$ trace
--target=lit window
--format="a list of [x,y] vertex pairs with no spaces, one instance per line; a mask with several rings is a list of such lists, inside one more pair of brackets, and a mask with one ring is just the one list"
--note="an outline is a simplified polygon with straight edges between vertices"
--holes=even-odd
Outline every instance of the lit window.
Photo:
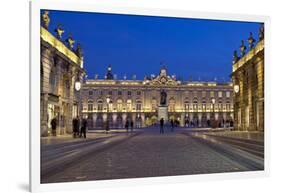
[[213,99],[214,95],[214,91],[211,91],[210,93],[210,97],[212,97]]
[[103,109],[103,101],[101,100],[98,101],[98,107],[97,105],[98,108],[97,109],[98,111],[102,111]]
[[230,98],[230,91],[227,91],[226,93],[226,97],[229,98]]
[[219,91],[218,93],[218,97],[221,98],[222,98],[222,91]]

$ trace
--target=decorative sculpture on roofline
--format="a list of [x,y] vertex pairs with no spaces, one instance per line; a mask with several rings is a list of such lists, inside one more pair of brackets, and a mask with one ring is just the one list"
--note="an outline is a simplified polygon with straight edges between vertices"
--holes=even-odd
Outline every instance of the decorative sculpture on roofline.
[[55,30],[57,38],[61,40],[62,36],[63,32],[64,34],[64,29],[62,28],[60,24],[59,24]]
[[72,50],[74,46],[75,40],[73,39],[71,33],[68,38],[65,40],[67,44],[68,47]]
[[41,18],[41,20],[42,24],[45,29],[48,29],[50,21],[49,13],[50,12],[46,10],[46,12],[45,10]]
[[236,50],[235,50],[233,54],[233,64],[237,62],[239,59],[239,57]]
[[259,29],[259,41],[263,40],[264,38],[264,24],[261,24],[260,28]]
[[80,59],[84,58],[83,57],[83,53],[82,48],[80,42],[79,44],[78,42],[77,47],[75,52]]
[[244,44],[244,40],[241,40],[241,44],[240,48],[241,56],[244,56],[245,55],[246,47]]
[[253,37],[253,35],[251,31],[250,33],[250,37],[248,39],[249,47],[251,50],[254,46],[255,41],[256,41]]

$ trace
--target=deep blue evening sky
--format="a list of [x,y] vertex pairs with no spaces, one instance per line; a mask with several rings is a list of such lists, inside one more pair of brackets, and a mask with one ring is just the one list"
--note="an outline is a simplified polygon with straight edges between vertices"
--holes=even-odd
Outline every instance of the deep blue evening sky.
[[65,31],[63,39],[65,39],[69,33],[72,33],[74,39],[82,45],[84,53],[84,66],[87,72],[89,78],[94,78],[95,73],[99,75],[99,78],[103,78],[106,72],[106,67],[111,63],[113,72],[121,80],[126,73],[128,79],[131,79],[132,75],[136,74],[137,79],[143,79],[145,75],[158,74],[161,66],[161,62],[164,62],[169,74],[174,74],[186,80],[192,76],[193,80],[210,80],[214,80],[215,76],[219,80],[229,80],[229,76],[231,72],[231,66],[233,50],[239,48],[242,39],[246,40],[249,36],[249,32],[253,32],[256,40],[258,35],[259,23],[220,21],[210,20],[159,17],[138,16],[77,12],[50,11],[50,16],[51,20],[49,30],[53,33],[56,26],[61,23]]

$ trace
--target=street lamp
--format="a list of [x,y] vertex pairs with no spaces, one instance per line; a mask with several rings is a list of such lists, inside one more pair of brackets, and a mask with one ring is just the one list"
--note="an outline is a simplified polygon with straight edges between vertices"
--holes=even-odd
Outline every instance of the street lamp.
[[110,98],[108,97],[106,98],[107,106],[107,116],[106,129],[106,133],[108,133],[109,129],[109,108]]
[[214,110],[215,104],[215,98],[212,98],[211,101],[213,105],[213,127],[215,127],[215,108]]
[[239,85],[234,85],[234,92],[237,94],[239,91]]

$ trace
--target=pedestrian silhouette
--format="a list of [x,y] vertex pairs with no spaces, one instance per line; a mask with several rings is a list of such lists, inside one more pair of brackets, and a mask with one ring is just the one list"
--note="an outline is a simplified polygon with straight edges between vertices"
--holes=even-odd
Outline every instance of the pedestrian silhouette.
[[129,122],[130,121],[126,120],[125,125],[126,130],[128,133],[129,127]]
[[162,117],[160,120],[160,134],[164,134],[164,119]]
[[56,131],[57,123],[57,119],[55,116],[51,121],[52,135],[55,136],[56,136]]
[[171,126],[171,130],[173,133],[174,129],[174,120],[172,118],[170,122]]
[[133,131],[134,123],[132,120],[130,124],[131,128],[131,133]]
[[83,118],[82,123],[80,135],[81,138],[83,134],[84,139],[85,137],[86,139],[86,133],[87,125],[87,121],[88,120],[84,119]]
[[79,126],[80,122],[79,124],[79,118],[77,117],[73,119],[73,136],[75,139],[78,135],[79,137]]

